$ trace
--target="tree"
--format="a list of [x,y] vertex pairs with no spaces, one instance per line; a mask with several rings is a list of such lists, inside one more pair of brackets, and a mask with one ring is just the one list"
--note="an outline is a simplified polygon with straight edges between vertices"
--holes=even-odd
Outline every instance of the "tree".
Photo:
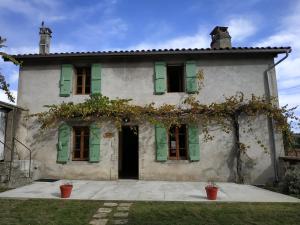
[[[15,102],[15,99],[13,95],[12,94],[9,89],[9,85],[6,81],[4,75],[1,74],[1,70],[0,72],[0,90],[3,90],[7,96],[8,98],[11,102]],[[0,51],[0,55],[3,59],[11,62],[15,64],[15,65],[19,65],[22,64],[8,54],[4,52]],[[6,47],[4,44],[6,40],[0,36],[0,49]]]

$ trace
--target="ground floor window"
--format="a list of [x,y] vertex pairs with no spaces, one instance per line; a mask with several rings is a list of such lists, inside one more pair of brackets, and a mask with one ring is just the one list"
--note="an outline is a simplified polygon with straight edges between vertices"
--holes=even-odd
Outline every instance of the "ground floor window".
[[168,140],[169,148],[169,159],[174,160],[185,160],[188,158],[187,151],[187,132],[186,125],[180,125],[179,127],[177,126],[172,126],[169,131],[169,136]]
[[78,127],[73,127],[73,137],[74,135],[73,144],[73,156],[72,160],[77,161],[84,161],[89,159],[89,127],[80,126]]

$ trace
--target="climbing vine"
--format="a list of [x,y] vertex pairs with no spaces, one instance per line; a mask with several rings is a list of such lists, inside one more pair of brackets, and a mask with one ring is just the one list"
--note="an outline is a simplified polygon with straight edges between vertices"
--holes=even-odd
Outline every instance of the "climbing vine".
[[[209,125],[216,124],[220,125],[221,130],[227,133],[233,132],[235,139],[235,145],[237,160],[237,168],[238,182],[243,182],[241,153],[242,155],[250,147],[240,141],[240,132],[247,133],[253,132],[252,123],[253,119],[260,115],[265,115],[273,120],[277,131],[283,133],[285,137],[285,142],[289,145],[293,142],[290,121],[297,121],[299,120],[294,113],[295,108],[288,109],[287,106],[281,107],[277,107],[275,98],[269,99],[262,97],[253,95],[246,99],[243,93],[240,92],[233,96],[225,97],[224,101],[219,103],[215,102],[208,105],[200,102],[196,95],[189,95],[178,105],[165,104],[158,106],[153,103],[142,105],[144,106],[132,104],[131,99],[110,99],[106,96],[100,94],[92,95],[88,99],[81,103],[62,103],[58,105],[47,105],[47,111],[31,115],[32,117],[36,117],[41,124],[42,129],[50,128],[63,121],[87,121],[91,122],[96,121],[113,121],[118,128],[120,128],[125,118],[134,123],[138,123],[147,121],[153,124],[162,124],[167,128],[173,125],[196,123],[201,124],[202,130],[204,134],[204,141],[208,141],[214,138],[210,133],[209,129]],[[241,117],[246,118],[247,124],[247,128],[241,128],[239,121]],[[199,86],[203,85],[203,72],[199,70],[198,74]],[[258,144],[266,151],[268,150],[255,134],[254,137]]]

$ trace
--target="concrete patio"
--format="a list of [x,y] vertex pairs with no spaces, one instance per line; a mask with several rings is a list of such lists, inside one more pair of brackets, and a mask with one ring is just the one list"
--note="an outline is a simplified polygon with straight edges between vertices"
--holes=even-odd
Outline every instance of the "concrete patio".
[[[68,181],[60,180],[55,182],[35,182],[29,185],[12,190],[0,193],[0,198],[36,198],[59,199],[60,195],[59,187],[62,183],[69,182],[73,182],[73,190],[70,199],[93,200],[113,200],[136,201],[185,201],[198,202],[207,201],[204,186],[205,188],[206,182],[179,182],[157,181],[126,180],[108,181],[98,181],[76,180]],[[236,202],[296,202],[300,203],[300,199],[262,189],[251,185],[243,185],[232,183],[216,183],[220,188],[217,201]]]

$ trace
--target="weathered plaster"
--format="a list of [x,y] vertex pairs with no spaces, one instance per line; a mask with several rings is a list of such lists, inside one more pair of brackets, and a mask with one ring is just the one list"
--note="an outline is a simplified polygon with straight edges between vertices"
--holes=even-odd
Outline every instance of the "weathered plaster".
[[[203,142],[202,133],[200,137],[200,162],[179,161],[155,162],[155,151],[154,127],[146,123],[141,123],[139,127],[139,178],[147,180],[198,180],[205,181],[211,179],[226,181],[235,181],[235,161],[233,149],[233,135],[224,133],[217,127],[210,127],[215,138],[212,142]],[[110,123],[103,123],[101,127],[101,159],[99,163],[77,162],[71,161],[64,165],[56,164],[56,157],[57,129],[52,129],[41,133],[38,128],[38,124],[32,118],[18,127],[18,136],[34,150],[34,159],[40,162],[39,170],[41,177],[47,177],[71,179],[94,179],[98,180],[118,179],[118,130]],[[197,61],[198,68],[204,71],[204,86],[197,97],[202,102],[208,104],[215,101],[222,102],[226,96],[234,95],[239,91],[244,93],[246,98],[253,94],[262,96],[266,94],[264,72],[273,61],[269,58],[256,60],[238,59],[233,60],[225,59],[202,59]],[[133,103],[142,105],[148,103],[154,102],[158,105],[165,103],[180,105],[181,100],[188,95],[184,93],[167,93],[163,95],[154,95],[153,78],[153,62],[123,62],[118,63],[102,62],[102,94],[112,98],[128,98],[133,99]],[[60,65],[49,65],[45,66],[24,66],[20,72],[18,105],[29,109],[31,114],[46,110],[43,105],[72,101],[80,102],[89,96],[73,94],[69,97],[59,97]],[[245,170],[248,183],[263,183],[273,178],[273,167],[270,154],[265,154],[260,147],[255,144],[253,136],[257,135],[266,146],[270,147],[267,122],[266,117],[260,117],[254,124],[254,134],[241,134],[241,140],[252,145],[247,154],[252,160],[247,160],[246,166],[250,168]],[[277,138],[277,152],[282,152],[281,137]],[[113,132],[113,138],[103,138],[104,132]],[[274,92],[277,92],[275,84]]]

